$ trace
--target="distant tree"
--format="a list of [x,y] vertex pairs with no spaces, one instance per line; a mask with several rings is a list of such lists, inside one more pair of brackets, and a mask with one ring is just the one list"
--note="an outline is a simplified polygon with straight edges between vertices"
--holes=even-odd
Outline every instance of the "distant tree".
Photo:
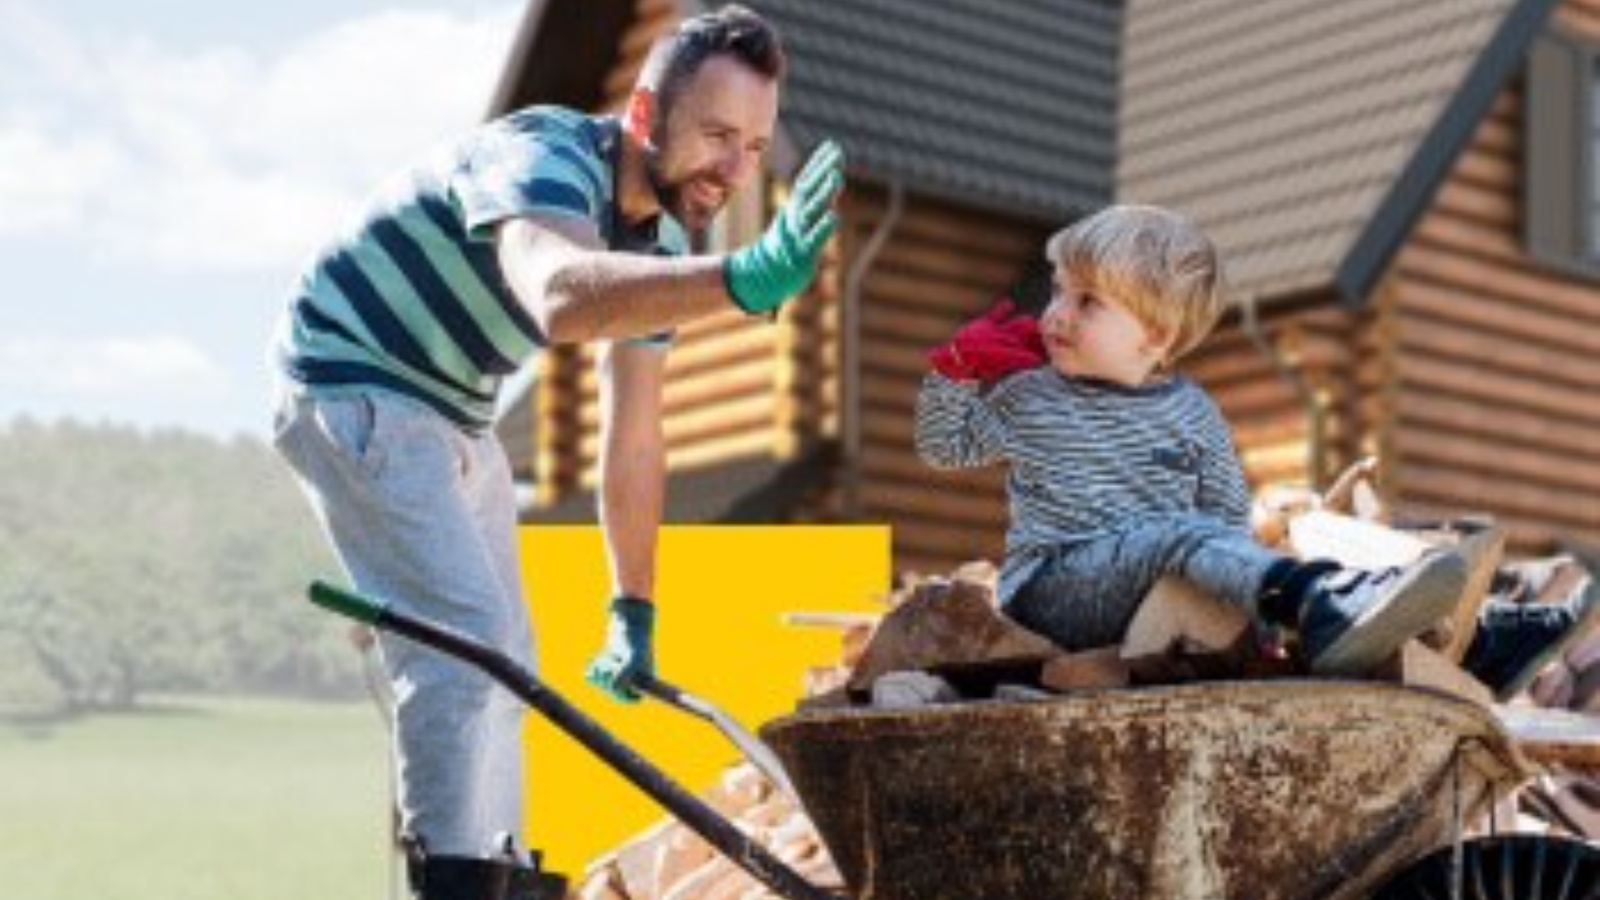
[[133,706],[145,692],[170,690],[270,693],[328,697],[351,696],[360,690],[359,665],[338,623],[312,610],[301,598],[309,579],[333,575],[336,568],[294,483],[271,449],[246,436],[225,442],[176,431],[143,432],[132,428],[18,420],[0,429],[0,636],[14,652],[0,656],[0,679],[48,685],[51,696],[34,698],[72,713]]

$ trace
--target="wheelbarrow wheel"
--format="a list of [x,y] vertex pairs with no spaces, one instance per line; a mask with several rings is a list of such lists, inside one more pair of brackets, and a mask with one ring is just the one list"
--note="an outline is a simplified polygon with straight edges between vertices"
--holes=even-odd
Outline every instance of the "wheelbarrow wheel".
[[[1462,844],[1461,897],[1477,900],[1588,900],[1595,897],[1600,880],[1600,848],[1575,839],[1518,834],[1468,840]],[[1391,878],[1372,896],[1372,900],[1447,900],[1452,897],[1454,847],[1444,846],[1419,859]]]

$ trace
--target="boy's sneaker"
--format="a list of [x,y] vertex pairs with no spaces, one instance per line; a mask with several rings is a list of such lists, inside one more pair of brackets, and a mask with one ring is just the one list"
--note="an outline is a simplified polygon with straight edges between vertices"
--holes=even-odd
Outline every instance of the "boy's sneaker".
[[1343,569],[1323,577],[1310,589],[1300,615],[1299,638],[1313,674],[1351,676],[1367,674],[1398,651],[1407,640],[1421,633],[1449,614],[1460,597],[1468,575],[1464,558],[1453,549],[1431,552],[1408,567],[1371,572]]
[[1499,701],[1506,701],[1528,688],[1543,669],[1588,633],[1600,619],[1600,588],[1591,576],[1586,586],[1559,602],[1500,603],[1487,607],[1480,618],[1478,633],[1462,666],[1493,689]]

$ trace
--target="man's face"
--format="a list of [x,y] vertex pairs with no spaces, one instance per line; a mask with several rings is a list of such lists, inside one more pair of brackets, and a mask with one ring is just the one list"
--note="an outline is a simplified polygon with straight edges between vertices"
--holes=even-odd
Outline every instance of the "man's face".
[[759,170],[762,157],[770,144],[778,107],[778,85],[728,56],[709,58],[683,87],[665,121],[657,120],[652,131],[653,151],[646,153],[646,171],[663,208],[690,231],[705,229],[735,192]]

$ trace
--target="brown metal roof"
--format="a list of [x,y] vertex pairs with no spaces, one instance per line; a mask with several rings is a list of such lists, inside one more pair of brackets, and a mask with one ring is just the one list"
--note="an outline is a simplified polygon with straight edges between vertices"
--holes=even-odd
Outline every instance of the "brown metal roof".
[[783,35],[791,57],[791,74],[782,114],[785,126],[802,147],[832,136],[846,147],[853,173],[881,181],[900,179],[914,192],[938,195],[982,207],[1057,224],[1110,202],[1121,6],[1116,0],[913,0],[741,0],[771,20]]
[[[783,131],[803,150],[830,136],[845,145],[852,176],[885,182],[900,179],[913,191],[1055,223],[1110,202],[1121,0],[927,0],[741,0],[776,25],[789,51],[791,69],[781,114]],[[602,98],[601,84],[615,57],[616,41],[638,12],[636,0],[533,0],[490,109],[491,116],[531,103],[555,103],[591,109]],[[683,15],[725,3],[676,0]]]
[[1117,187],[1119,200],[1169,205],[1190,214],[1219,243],[1236,291],[1264,299],[1334,288],[1351,301],[1363,299],[1549,13],[1553,0],[1217,0],[1129,0],[1123,51]]

